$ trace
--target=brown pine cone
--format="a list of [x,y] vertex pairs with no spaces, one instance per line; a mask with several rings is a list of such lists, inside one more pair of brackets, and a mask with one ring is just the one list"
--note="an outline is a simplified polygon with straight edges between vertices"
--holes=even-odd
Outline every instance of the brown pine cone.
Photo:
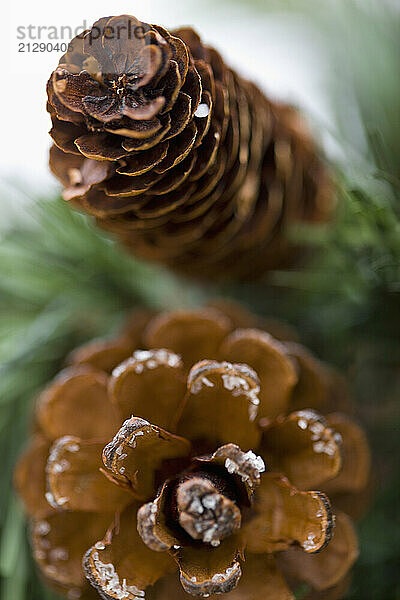
[[299,115],[290,107],[269,101],[255,85],[241,77],[226,65],[216,50],[203,44],[193,29],[181,29],[170,33],[158,26],[140,22],[132,16],[100,18],[87,32],[75,38],[48,81],[48,107],[53,125],[50,133],[54,142],[50,155],[50,167],[65,187],[64,198],[97,218],[99,225],[113,232],[136,255],[163,263],[181,272],[204,278],[248,278],[285,264],[292,253],[288,245],[287,230],[291,224],[302,221],[312,222],[324,220],[331,214],[333,194],[329,178]]
[[[304,581],[321,597],[340,598],[350,569],[357,556],[357,539],[350,519],[340,508],[341,496],[363,492],[369,473],[369,450],[363,431],[345,414],[333,413],[344,387],[339,377],[295,341],[281,342],[261,328],[263,323],[233,304],[223,313],[221,307],[159,314],[135,313],[118,339],[91,342],[69,356],[69,365],[40,396],[36,410],[35,433],[16,470],[16,483],[30,517],[34,557],[46,581],[68,598],[176,600],[225,593],[230,600],[251,600],[262,597],[283,600],[294,599],[293,591]],[[270,322],[269,330],[285,336],[288,331],[281,324]]]

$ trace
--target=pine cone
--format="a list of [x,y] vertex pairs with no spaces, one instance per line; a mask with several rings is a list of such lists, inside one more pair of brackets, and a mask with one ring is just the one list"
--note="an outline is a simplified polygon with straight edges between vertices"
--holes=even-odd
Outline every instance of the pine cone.
[[202,278],[244,278],[258,275],[268,269],[286,264],[292,253],[287,240],[287,229],[293,222],[325,220],[332,211],[333,195],[330,181],[299,115],[290,107],[269,101],[255,85],[241,77],[226,65],[216,50],[203,44],[193,29],[182,29],[169,33],[161,27],[140,22],[132,16],[101,18],[91,29],[74,39],[47,83],[48,107],[53,125],[50,133],[55,144],[50,151],[50,167],[65,187],[64,198],[97,218],[99,225],[113,232],[136,255],[164,263],[178,271]]
[[[229,593],[232,600],[262,597],[286,600],[294,598],[290,587],[305,581],[318,591],[343,592],[343,581],[357,556],[357,540],[350,518],[340,510],[341,496],[362,492],[369,472],[369,451],[363,432],[348,416],[331,412],[343,388],[340,378],[296,342],[282,342],[260,328],[264,323],[238,307],[219,303],[219,307],[159,314],[135,313],[118,339],[95,341],[75,351],[69,358],[69,365],[42,394],[37,402],[35,434],[16,469],[16,483],[31,519],[34,556],[46,580],[68,598],[136,599],[145,596],[152,600]],[[287,328],[271,322],[269,329],[286,335]],[[336,513],[335,536],[331,539]],[[181,586],[175,572],[179,568]]]

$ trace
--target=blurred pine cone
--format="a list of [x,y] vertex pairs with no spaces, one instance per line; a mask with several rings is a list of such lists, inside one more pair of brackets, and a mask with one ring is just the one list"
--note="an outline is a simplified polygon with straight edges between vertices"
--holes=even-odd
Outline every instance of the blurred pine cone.
[[47,83],[48,107],[53,125],[50,133],[54,142],[50,155],[50,167],[65,187],[64,198],[97,218],[99,225],[113,232],[136,255],[164,263],[178,271],[202,278],[247,278],[288,263],[291,256],[287,238],[288,227],[293,223],[322,221],[329,217],[334,202],[331,183],[300,117],[292,108],[269,101],[255,85],[245,80],[226,65],[216,50],[203,44],[193,29],[181,29],[170,33],[158,26],[143,23],[130,16],[100,18],[91,29],[74,39]]
[[[16,483],[30,516],[34,556],[46,581],[68,598],[81,598],[174,600],[225,593],[233,600],[249,600],[255,598],[294,599],[293,591],[302,581],[314,588],[313,597],[341,598],[349,570],[357,557],[357,540],[350,518],[340,510],[342,496],[363,492],[369,471],[369,451],[363,432],[348,416],[331,412],[345,393],[340,377],[296,342],[281,342],[262,329],[263,323],[233,304],[218,308],[157,314],[135,313],[118,339],[94,341],[72,353],[68,366],[41,395],[37,404],[34,436],[16,468]],[[278,323],[269,322],[268,328],[279,336],[290,331]]]

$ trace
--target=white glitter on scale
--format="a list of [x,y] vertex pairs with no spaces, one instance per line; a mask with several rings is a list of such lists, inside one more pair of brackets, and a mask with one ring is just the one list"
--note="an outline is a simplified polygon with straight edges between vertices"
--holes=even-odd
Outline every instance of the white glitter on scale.
[[243,454],[239,463],[230,458],[225,459],[225,467],[230,474],[238,474],[242,479],[245,482],[252,488],[253,483],[250,474],[246,471],[254,471],[257,478],[261,473],[265,472],[265,464],[261,456],[257,456],[254,452],[250,451]]
[[36,531],[39,535],[43,536],[47,535],[50,531],[51,529],[50,524],[46,521],[43,520],[43,521],[38,522],[36,526]]
[[237,375],[227,374],[223,374],[222,377],[223,382],[226,389],[233,392],[232,394],[236,396],[244,392],[249,391],[249,385],[247,380]]
[[232,566],[227,568],[225,572],[216,574],[212,577],[212,581],[215,582],[221,583],[227,581],[231,576],[231,575],[237,571],[239,567],[239,563],[236,563]]
[[182,363],[180,356],[176,354],[163,349],[157,350],[138,350],[134,352],[133,356],[129,358],[115,368],[112,373],[113,377],[118,377],[122,374],[132,365],[134,365],[134,369],[137,374],[139,374],[143,372],[145,368],[151,370],[156,368],[159,366],[166,366],[174,368],[180,367]]
[[197,394],[201,392],[204,387],[206,387],[210,388],[214,387],[214,383],[211,381],[205,376],[200,376],[195,379],[191,386],[191,393],[193,394]]
[[336,445],[331,441],[327,441],[321,440],[313,443],[313,448],[316,453],[324,453],[328,455],[328,456],[332,456],[335,455],[336,449]]
[[68,551],[64,548],[59,547],[51,550],[50,549],[49,556],[51,561],[60,561],[58,560],[64,561],[68,560],[69,556],[69,555]]
[[310,533],[307,538],[308,539],[304,541],[302,545],[303,549],[307,551],[310,551],[316,548],[317,546],[315,539],[316,536],[314,534]]
[[311,439],[314,452],[319,454],[324,453],[330,456],[335,455],[337,449],[336,444],[341,442],[341,436],[335,433],[332,440],[332,430],[323,423],[317,420],[314,412],[305,410],[306,411],[300,411],[296,414],[299,416],[298,425],[303,430],[309,429],[311,435]]
[[69,443],[66,449],[70,452],[78,452],[80,448],[79,444],[75,442],[71,443]]
[[99,554],[96,550],[93,554],[93,561],[99,580],[104,592],[114,594],[114,597],[119,600],[135,598],[145,598],[145,592],[139,589],[135,586],[129,586],[125,578],[123,580],[121,585],[119,577],[112,563],[103,563],[99,558]]
[[244,378],[238,375],[224,374],[222,378],[225,389],[232,392],[232,396],[238,396],[242,394],[247,396],[249,400],[249,415],[250,421],[254,421],[258,412],[259,401],[258,394],[260,390],[259,384],[254,387],[250,387],[249,382]]
[[208,105],[204,103],[201,103],[196,110],[195,114],[193,115],[196,116],[198,118],[204,118],[208,116],[210,111],[210,109]]

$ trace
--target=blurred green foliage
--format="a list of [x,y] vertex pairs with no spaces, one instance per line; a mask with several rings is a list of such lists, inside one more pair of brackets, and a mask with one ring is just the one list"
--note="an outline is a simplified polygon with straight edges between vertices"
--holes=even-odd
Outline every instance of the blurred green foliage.
[[[262,314],[274,314],[285,318],[297,326],[303,339],[322,357],[347,370],[358,404],[358,414],[368,428],[375,455],[375,500],[360,524],[361,555],[356,567],[348,600],[394,600],[400,597],[399,567],[400,561],[400,477],[397,464],[400,417],[400,191],[400,12],[382,2],[296,0],[296,2],[247,0],[248,8],[253,1],[255,10],[287,11],[314,26],[316,48],[326,59],[326,94],[332,108],[333,122],[327,131],[337,146],[330,158],[337,179],[338,199],[337,218],[332,226],[309,230],[304,227],[291,233],[298,242],[306,240],[311,250],[306,267],[274,273],[264,282],[202,289],[171,276],[161,269],[133,260],[82,216],[73,212],[59,199],[41,200],[28,209],[28,218],[15,218],[12,227],[0,235],[0,450],[3,460],[0,472],[0,597],[5,600],[49,600],[55,596],[40,584],[29,553],[23,513],[11,490],[13,464],[25,438],[34,395],[60,368],[67,353],[80,342],[115,330],[128,310],[139,304],[164,308],[196,305],[209,294],[231,294]],[[325,126],[315,122],[316,130]]]

